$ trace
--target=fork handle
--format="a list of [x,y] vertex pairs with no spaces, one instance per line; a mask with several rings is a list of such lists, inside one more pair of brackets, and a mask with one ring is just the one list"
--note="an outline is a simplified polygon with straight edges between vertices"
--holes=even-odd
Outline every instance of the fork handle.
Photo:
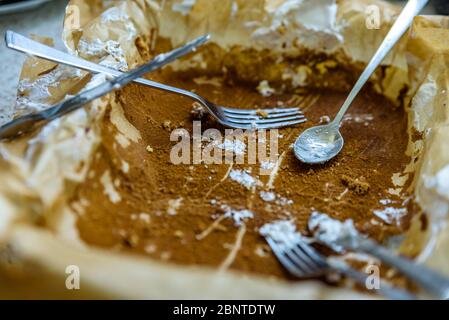
[[360,239],[357,243],[357,245],[352,249],[362,251],[375,257],[387,264],[395,268],[410,279],[416,282],[421,287],[429,293],[440,299],[449,299],[449,279],[441,274],[421,265],[415,263],[411,260],[401,256],[397,256],[387,249],[381,246],[369,239]]
[[[354,280],[365,287],[369,279],[368,275],[353,268],[346,263],[335,259],[328,259],[328,262],[331,268],[350,278]],[[378,293],[387,298],[394,300],[416,300],[416,297],[406,291],[392,286],[384,282],[381,282],[379,289],[376,290]]]
[[[53,48],[28,38],[15,32],[8,30],[5,37],[7,47],[14,50],[32,55],[43,59],[73,67],[94,73],[100,73],[115,77],[123,76],[123,72],[108,68]],[[177,88],[149,80],[142,78],[133,79],[134,82],[157,89],[182,95],[202,103],[206,103],[203,98],[189,91]]]

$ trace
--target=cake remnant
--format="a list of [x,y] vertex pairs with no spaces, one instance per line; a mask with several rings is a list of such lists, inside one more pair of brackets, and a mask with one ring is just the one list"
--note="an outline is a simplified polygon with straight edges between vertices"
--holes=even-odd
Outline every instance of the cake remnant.
[[370,186],[368,182],[362,181],[363,178],[360,179],[356,178],[352,178],[344,174],[341,178],[342,183],[351,190],[355,192],[355,193],[359,195],[363,195],[367,194],[370,188]]
[[106,67],[116,69],[114,70],[128,71],[128,64],[125,57],[125,54],[119,42],[114,40],[109,40],[104,42],[99,39],[95,39],[91,42],[87,42],[85,39],[81,39],[78,43],[78,51],[82,54],[89,57],[98,57],[102,58],[106,56],[106,58],[101,61],[100,64]]
[[275,89],[270,86],[268,81],[266,80],[264,80],[260,82],[257,88],[257,89],[262,96],[267,97],[268,97],[274,94],[275,93]]

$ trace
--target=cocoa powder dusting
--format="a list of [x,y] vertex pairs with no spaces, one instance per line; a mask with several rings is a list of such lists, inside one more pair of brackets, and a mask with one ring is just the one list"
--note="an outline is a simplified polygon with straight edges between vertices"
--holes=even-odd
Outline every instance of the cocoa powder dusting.
[[[204,265],[216,268],[221,266],[233,250],[237,250],[229,268],[250,273],[289,278],[258,233],[258,229],[266,223],[281,219],[293,220],[299,230],[305,232],[311,211],[318,210],[338,219],[353,219],[359,230],[380,241],[402,233],[409,227],[410,218],[420,210],[410,201],[407,206],[408,213],[396,223],[388,223],[372,213],[387,207],[400,208],[404,199],[411,196],[405,193],[400,197],[390,194],[387,190],[396,188],[392,182],[392,175],[403,171],[410,160],[405,154],[408,141],[406,113],[369,89],[364,90],[349,111],[350,115],[344,123],[341,130],[346,142],[343,152],[334,160],[324,165],[314,166],[305,165],[295,158],[290,146],[304,129],[319,123],[323,116],[333,117],[345,99],[346,93],[327,91],[304,91],[300,94],[285,94],[263,97],[254,89],[240,85],[198,85],[191,79],[186,79],[168,71],[153,73],[151,79],[195,91],[212,101],[223,105],[260,110],[277,107],[301,107],[308,119],[308,123],[280,130],[279,151],[281,160],[277,176],[259,175],[259,165],[185,165],[173,165],[170,160],[170,150],[177,143],[170,141],[171,129],[183,128],[192,133],[192,101],[186,98],[133,84],[128,86],[117,94],[126,118],[142,135],[138,143],[132,142],[126,147],[117,142],[118,129],[111,122],[111,109],[102,122],[102,142],[95,155],[87,180],[78,187],[72,200],[73,206],[84,204],[82,212],[78,211],[77,225],[81,238],[88,244],[147,256],[181,265]],[[106,171],[110,174],[113,189],[121,196],[119,201],[112,201],[101,180]],[[212,121],[205,119],[197,105],[193,115],[198,119],[203,119],[202,129],[216,128],[224,132],[224,128]],[[230,210],[251,212],[253,217],[246,217],[239,226],[232,218],[224,216]],[[230,172],[249,175],[257,182],[249,187],[228,176]],[[240,235],[241,248],[234,247]]]

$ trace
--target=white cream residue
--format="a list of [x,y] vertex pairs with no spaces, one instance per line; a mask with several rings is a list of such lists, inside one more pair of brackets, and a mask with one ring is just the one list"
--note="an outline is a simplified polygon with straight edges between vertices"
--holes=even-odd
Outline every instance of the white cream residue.
[[252,189],[254,187],[262,185],[262,183],[257,179],[251,176],[247,170],[241,170],[235,169],[230,171],[229,177],[234,181],[242,185],[246,188],[248,189]]
[[50,88],[55,88],[59,86],[61,81],[73,79],[82,77],[83,73],[78,69],[61,65],[59,65],[53,70],[41,76],[34,81],[26,78],[19,81],[18,88],[19,95],[17,101],[16,110],[37,111],[41,111],[49,107],[47,101],[51,96]]
[[375,215],[386,223],[392,225],[392,224],[399,225],[401,220],[407,213],[407,209],[405,208],[385,207],[387,208],[385,208],[381,210],[374,210],[373,213]]
[[270,170],[275,169],[273,168],[277,165],[276,164],[275,162],[267,161],[263,161],[262,163],[261,161],[260,167],[261,165],[261,169],[266,170]]
[[275,202],[277,205],[282,206],[292,205],[294,203],[293,200],[287,198],[279,195],[273,192],[269,191],[260,191],[259,194],[260,198],[266,202]]
[[353,221],[349,219],[343,222],[331,218],[327,215],[316,211],[314,213],[313,211],[308,224],[309,229],[314,235],[316,239],[325,244],[337,252],[343,252],[345,248],[341,245],[342,241],[350,241],[354,238],[358,236],[358,233],[354,226]]
[[241,155],[245,154],[246,148],[246,144],[242,141],[237,139],[233,140],[225,139],[223,143],[216,146],[218,147],[218,148],[223,150],[226,152],[232,153],[236,155]]
[[101,177],[100,182],[102,183],[104,190],[104,194],[107,195],[112,203],[117,203],[121,201],[122,199],[120,195],[115,188],[114,184],[113,184],[109,170],[108,170],[104,172],[104,173]]
[[103,66],[117,70],[126,71],[128,70],[128,64],[126,60],[125,54],[119,42],[114,40],[109,40],[104,42],[99,39],[95,39],[89,43],[85,39],[81,39],[78,43],[78,52],[85,56],[92,58],[95,57],[104,59],[99,63]]
[[264,80],[260,82],[257,88],[257,89],[262,96],[267,97],[268,97],[274,94],[275,93],[275,89],[271,87],[268,81],[266,80]]
[[235,226],[241,226],[243,225],[245,220],[254,218],[254,214],[250,211],[245,209],[246,210],[237,210],[233,209],[227,205],[222,205],[221,208],[225,212],[224,217],[227,218],[233,219],[234,221]]
[[393,173],[392,179],[391,177],[393,183],[395,187],[403,187],[407,181],[409,177],[409,175],[407,174],[395,173],[394,175]]
[[123,173],[128,173],[130,168],[129,163],[123,160],[122,159],[121,165],[121,169]]
[[177,213],[182,204],[183,200],[182,196],[181,198],[169,200],[168,205],[167,214],[172,216],[177,215]]
[[260,228],[259,232],[263,237],[271,239],[276,242],[281,243],[289,241],[294,241],[302,236],[297,232],[295,224],[290,220],[278,220],[264,225]]
[[343,117],[343,122],[351,122],[359,124],[363,124],[366,126],[368,126],[370,122],[374,120],[374,118],[372,114],[364,114],[356,115],[348,114]]

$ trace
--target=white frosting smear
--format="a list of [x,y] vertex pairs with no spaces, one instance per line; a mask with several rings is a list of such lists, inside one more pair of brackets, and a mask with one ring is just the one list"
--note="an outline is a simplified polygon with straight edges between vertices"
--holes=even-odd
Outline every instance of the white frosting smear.
[[339,244],[343,241],[351,241],[351,239],[357,237],[358,233],[354,226],[353,221],[349,219],[343,222],[331,218],[327,215],[316,211],[312,213],[312,214],[309,220],[309,224],[308,225],[311,232],[313,232],[316,239],[325,244],[337,252],[343,252],[344,248]]

